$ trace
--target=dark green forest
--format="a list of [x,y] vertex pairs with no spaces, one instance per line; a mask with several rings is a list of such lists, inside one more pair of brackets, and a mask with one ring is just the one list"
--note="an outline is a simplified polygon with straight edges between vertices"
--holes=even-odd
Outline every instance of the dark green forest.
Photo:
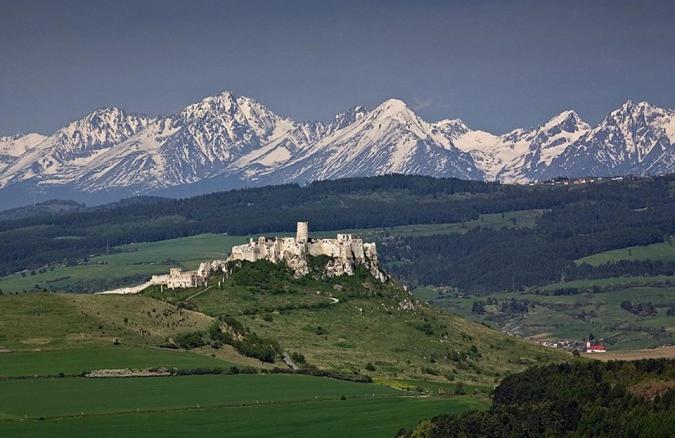
[[631,362],[610,361],[605,363],[598,361],[570,363],[531,368],[521,373],[505,377],[492,393],[493,404],[488,411],[481,412],[475,411],[455,416],[439,416],[420,424],[414,432],[401,431],[398,436],[426,438],[447,437],[599,436],[614,437],[670,437],[675,429],[675,360],[659,359],[649,359]]
[[546,185],[522,186],[417,176],[388,175],[379,177],[316,182],[306,186],[288,185],[229,191],[185,199],[133,198],[100,207],[40,208],[0,213],[0,275],[56,264],[71,264],[121,244],[169,239],[211,232],[238,235],[293,231],[297,220],[309,220],[313,231],[359,228],[384,228],[402,225],[458,223],[477,219],[483,214],[539,209],[544,211],[532,228],[478,227],[464,233],[429,235],[392,235],[379,238],[379,250],[388,270],[410,285],[448,285],[471,291],[491,291],[541,285],[562,279],[589,278],[629,273],[644,274],[672,274],[675,268],[671,262],[632,262],[594,267],[574,264],[575,259],[604,250],[660,242],[675,231],[674,176],[599,182],[592,184],[561,186]]

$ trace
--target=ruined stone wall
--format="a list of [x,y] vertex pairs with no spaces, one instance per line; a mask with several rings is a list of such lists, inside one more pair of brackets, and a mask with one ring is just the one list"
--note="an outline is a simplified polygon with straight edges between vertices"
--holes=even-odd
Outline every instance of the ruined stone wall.
[[257,240],[252,239],[246,244],[233,247],[228,260],[238,260],[254,262],[260,260],[267,260],[273,263],[285,262],[294,272],[295,276],[299,277],[309,273],[308,257],[313,256],[329,256],[331,260],[326,267],[326,276],[352,275],[357,266],[364,266],[377,278],[384,282],[388,277],[380,271],[375,244],[371,243],[364,243],[360,237],[352,234],[338,234],[335,239],[309,239],[305,233],[308,229],[307,223],[298,223],[298,231],[295,238],[291,237],[269,238],[260,236]]

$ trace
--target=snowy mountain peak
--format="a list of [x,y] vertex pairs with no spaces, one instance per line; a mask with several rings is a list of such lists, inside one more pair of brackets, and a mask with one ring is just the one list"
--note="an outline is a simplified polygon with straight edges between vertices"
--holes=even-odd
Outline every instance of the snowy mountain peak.
[[372,113],[375,117],[389,117],[397,114],[404,113],[412,113],[412,110],[407,106],[405,102],[399,99],[392,98],[385,101],[373,110]]
[[182,116],[187,119],[202,118],[209,114],[226,114],[236,111],[237,103],[236,98],[232,92],[228,91],[224,91],[219,94],[212,96],[208,96],[196,103],[187,106],[181,113]]
[[569,132],[574,132],[580,130],[586,130],[591,127],[584,121],[581,118],[574,110],[566,110],[555,116],[543,125],[545,129],[559,126],[563,130]]
[[196,183],[220,189],[254,185],[276,184],[355,176],[366,176],[390,173],[405,173],[517,182],[544,180],[560,176],[644,174],[662,174],[675,172],[675,111],[654,106],[648,103],[628,101],[609,113],[602,122],[591,128],[574,110],[565,110],[535,128],[519,129],[500,135],[473,129],[459,119],[445,119],[430,123],[420,117],[401,99],[388,99],[370,111],[360,105],[338,114],[331,121],[298,122],[278,115],[257,100],[224,91],[187,106],[177,114],[159,117],[131,114],[115,107],[100,108],[68,124],[47,137],[34,133],[0,138],[0,189],[15,183],[38,188],[63,187],[82,192],[113,190],[140,193]]

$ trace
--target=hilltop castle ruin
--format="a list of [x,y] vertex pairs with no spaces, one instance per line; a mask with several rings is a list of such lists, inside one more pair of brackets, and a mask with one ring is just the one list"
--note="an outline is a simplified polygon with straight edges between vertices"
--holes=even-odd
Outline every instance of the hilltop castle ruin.
[[337,234],[336,239],[309,238],[309,226],[307,222],[297,222],[296,237],[269,237],[261,236],[256,240],[252,239],[246,244],[232,247],[230,258],[226,260],[243,260],[253,262],[260,260],[265,260],[275,263],[285,262],[293,271],[297,278],[306,275],[310,272],[309,263],[309,257],[326,256],[330,258],[326,266],[324,274],[330,277],[345,275],[352,275],[358,266],[364,266],[376,278],[383,282],[387,280],[387,275],[380,270],[376,247],[376,243],[364,243],[361,237],[353,234]]
[[232,247],[231,253],[227,259],[201,263],[196,271],[183,271],[179,268],[171,268],[169,274],[155,275],[147,282],[142,285],[117,289],[104,293],[136,293],[151,285],[161,285],[171,289],[196,287],[205,285],[211,273],[220,270],[224,271],[228,276],[231,271],[230,261],[246,261],[253,262],[265,260],[275,263],[284,263],[294,272],[294,276],[298,278],[310,273],[310,257],[327,256],[328,260],[322,274],[331,277],[346,275],[353,275],[358,267],[364,267],[381,282],[387,281],[389,277],[380,268],[375,243],[364,243],[361,237],[353,234],[337,234],[335,239],[309,238],[309,227],[307,222],[298,222],[296,237],[269,237],[261,236],[245,244]]

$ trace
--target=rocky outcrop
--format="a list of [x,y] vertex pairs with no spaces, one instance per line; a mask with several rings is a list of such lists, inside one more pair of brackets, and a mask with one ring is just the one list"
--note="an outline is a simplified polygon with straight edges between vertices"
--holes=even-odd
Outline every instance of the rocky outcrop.
[[[329,258],[323,270],[322,274],[328,277],[334,277],[344,275],[353,275],[360,266],[365,267],[373,276],[382,282],[388,281],[388,277],[380,268],[376,247],[375,243],[364,243],[359,236],[351,234],[337,234],[335,239],[310,239],[307,222],[298,222],[298,230],[295,237],[278,237],[270,238],[262,236],[256,240],[252,239],[246,244],[233,247],[230,256],[226,261],[251,261],[265,260],[275,263],[285,263],[294,273],[295,277],[301,277],[310,273],[310,257],[317,257],[324,256]],[[203,266],[204,270],[223,267],[212,264]]]

